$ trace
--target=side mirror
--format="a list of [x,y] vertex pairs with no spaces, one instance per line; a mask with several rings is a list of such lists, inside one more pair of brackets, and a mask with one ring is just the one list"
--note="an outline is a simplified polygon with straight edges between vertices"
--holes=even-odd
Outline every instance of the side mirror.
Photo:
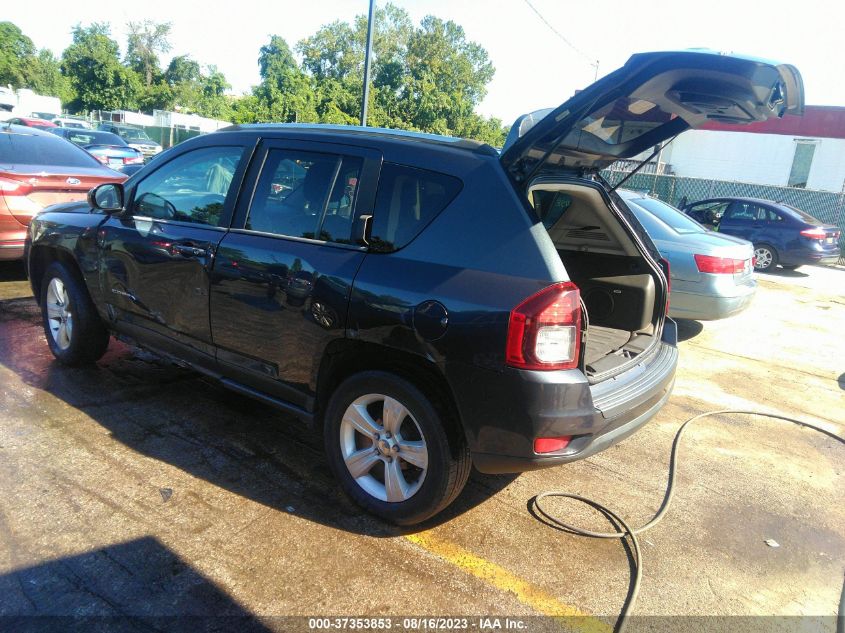
[[108,212],[113,212],[122,210],[124,201],[124,189],[122,184],[118,183],[104,183],[90,190],[87,195],[88,204],[93,208]]

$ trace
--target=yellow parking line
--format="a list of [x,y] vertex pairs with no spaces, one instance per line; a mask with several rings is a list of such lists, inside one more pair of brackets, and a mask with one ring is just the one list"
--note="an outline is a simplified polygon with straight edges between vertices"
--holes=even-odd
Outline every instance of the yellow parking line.
[[405,535],[405,539],[466,572],[486,582],[500,590],[512,593],[519,601],[544,615],[577,618],[564,623],[566,627],[584,633],[610,633],[613,629],[608,624],[582,611],[576,607],[562,602],[531,583],[516,576],[505,568],[482,558],[453,543],[440,539],[429,530],[420,533]]

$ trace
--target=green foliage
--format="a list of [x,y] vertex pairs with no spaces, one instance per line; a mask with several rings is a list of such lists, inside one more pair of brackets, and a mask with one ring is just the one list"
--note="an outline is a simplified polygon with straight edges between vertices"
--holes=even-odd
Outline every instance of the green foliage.
[[42,48],[36,56],[32,58],[28,65],[29,71],[26,85],[38,94],[57,97],[64,103],[71,100],[74,95],[70,80],[62,74],[60,64],[51,51]]
[[[151,21],[130,22],[125,59],[121,62],[119,45],[110,35],[109,25],[97,23],[73,28],[73,43],[63,52],[60,63],[49,50],[36,51],[32,41],[10,22],[0,22],[0,84],[11,83],[15,88],[27,86],[42,94],[59,96],[71,111],[106,109],[177,110],[240,123],[277,121],[352,124],[359,123],[368,17],[359,14],[351,23],[338,21],[325,25],[292,48],[282,37],[274,34],[258,53],[261,82],[247,95],[235,99],[226,95],[231,86],[216,66],[205,67],[187,55],[175,56],[163,71],[158,56],[170,50],[170,24]],[[500,147],[507,131],[498,119],[482,117],[475,112],[495,71],[484,48],[468,40],[463,29],[455,23],[427,15],[417,27],[406,11],[390,3],[376,10],[373,38],[374,50],[368,111],[368,125],[414,130],[474,138]]]
[[14,89],[29,88],[40,94],[59,97],[63,101],[70,99],[73,95],[70,82],[62,75],[58,61],[48,49],[37,51],[30,38],[23,34],[17,26],[9,22],[0,22],[0,85],[4,86],[10,84]]
[[[477,44],[467,40],[461,26],[432,16],[424,17],[419,27],[414,27],[407,12],[389,3],[376,11],[374,35],[374,55],[371,96],[368,105],[368,124],[474,138],[499,146],[503,143],[507,131],[498,119],[485,119],[473,111],[486,94],[486,86],[493,77],[494,69],[485,50]],[[320,122],[357,123],[359,119],[367,24],[366,16],[361,15],[351,24],[338,21],[321,27],[314,35],[299,42],[296,49],[302,56],[302,68],[313,80],[316,91],[316,108]]]
[[99,109],[136,109],[142,86],[141,80],[136,72],[120,63],[118,43],[110,37],[110,30],[108,24],[94,23],[87,27],[78,25],[73,28],[73,40],[71,45],[62,53],[61,70],[70,80],[76,97],[68,105],[72,111],[81,111]]
[[31,39],[22,33],[18,27],[10,22],[0,22],[0,85],[5,86],[10,83],[14,89],[26,86],[28,76],[27,67],[27,62],[35,56],[35,48]]

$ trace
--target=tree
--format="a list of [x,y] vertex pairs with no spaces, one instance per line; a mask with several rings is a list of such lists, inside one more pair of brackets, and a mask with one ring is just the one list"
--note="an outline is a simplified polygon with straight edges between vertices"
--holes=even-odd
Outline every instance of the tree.
[[196,112],[203,116],[220,119],[228,118],[231,114],[231,109],[225,94],[231,87],[223,74],[213,64],[207,67],[208,74],[200,76],[200,97]]
[[[474,110],[486,94],[486,86],[495,72],[483,47],[467,40],[463,29],[455,23],[430,16],[424,18],[419,27],[415,27],[406,11],[389,3],[376,11],[374,34],[373,88],[370,93],[368,124],[471,137],[496,145],[503,144],[506,131],[498,120],[481,117]],[[367,24],[367,17],[361,14],[350,24],[338,21],[321,27],[314,35],[299,42],[296,49],[302,56],[302,67],[314,82],[318,114],[322,122],[354,123],[359,121]]]
[[0,85],[4,86],[10,84],[14,89],[29,88],[40,94],[59,97],[64,103],[73,97],[70,82],[61,74],[59,62],[48,49],[37,51],[31,39],[27,36],[15,25],[9,22],[0,22]]
[[70,109],[76,112],[95,109],[135,109],[142,85],[140,79],[133,70],[122,65],[119,58],[119,47],[116,41],[111,38],[109,26],[103,23],[94,23],[87,27],[75,26],[72,31],[73,39],[71,45],[62,53],[61,70],[70,80],[76,96],[69,105]]
[[27,83],[29,88],[39,94],[58,97],[63,104],[72,100],[74,95],[70,80],[62,74],[60,64],[51,51],[47,49],[41,49],[38,54],[29,60],[29,66]]
[[28,37],[14,24],[10,22],[0,22],[0,85],[5,86],[9,83],[15,89],[26,86],[27,80],[27,62],[35,56],[35,48],[32,40]]
[[259,66],[262,83],[254,89],[253,94],[262,105],[261,112],[270,120],[284,122],[315,122],[319,120],[317,112],[314,86],[311,78],[299,67],[287,42],[280,36],[272,35],[269,43],[260,49]]
[[159,66],[158,54],[167,52],[172,49],[168,39],[171,29],[171,23],[158,23],[148,19],[141,22],[128,22],[127,52],[126,59],[129,65],[144,76],[146,87],[151,86],[155,75],[160,73]]

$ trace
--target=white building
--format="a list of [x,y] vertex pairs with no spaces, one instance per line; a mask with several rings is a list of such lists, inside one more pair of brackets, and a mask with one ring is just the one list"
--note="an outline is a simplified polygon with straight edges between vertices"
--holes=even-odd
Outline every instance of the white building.
[[712,123],[702,128],[684,133],[663,150],[660,160],[662,170],[674,175],[782,186],[791,186],[838,192],[845,190],[845,107],[807,106],[803,117],[790,116],[745,126]]

